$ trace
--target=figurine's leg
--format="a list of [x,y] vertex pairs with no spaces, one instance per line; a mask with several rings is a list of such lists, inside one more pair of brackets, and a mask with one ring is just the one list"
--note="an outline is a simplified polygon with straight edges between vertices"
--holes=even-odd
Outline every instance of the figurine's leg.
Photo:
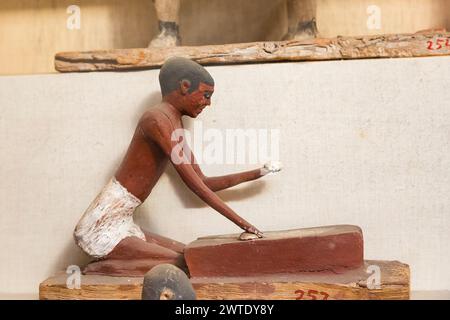
[[87,265],[83,270],[83,274],[88,275],[98,275],[130,277],[135,277],[133,276],[141,277],[143,276],[154,267],[161,264],[171,264],[176,266],[183,270],[186,273],[188,273],[187,268],[184,263],[177,260],[167,260],[163,259],[159,260],[151,259],[143,259],[121,260],[107,259],[109,260],[102,260],[93,262]]
[[288,20],[288,33],[282,38],[285,40],[302,40],[314,38],[318,35],[318,32],[316,22],[316,0],[287,0]]
[[143,240],[137,237],[127,237],[119,242],[116,246],[104,259],[176,259],[181,255],[179,253],[155,243],[151,243]]
[[155,7],[158,20],[159,28],[160,33],[150,42],[149,47],[170,47],[180,45],[181,39],[179,33],[179,20],[180,0],[153,0]]
[[186,245],[182,243],[169,238],[164,237],[153,233],[148,232],[143,230],[144,234],[146,238],[147,242],[156,244],[182,254],[184,250],[185,246]]
[[119,276],[142,276],[153,267],[159,264],[166,263],[172,264],[186,270],[186,267],[183,254],[179,253],[155,243],[149,243],[137,237],[127,237],[119,242],[119,243],[104,259],[90,263],[83,271],[84,274],[99,274]]

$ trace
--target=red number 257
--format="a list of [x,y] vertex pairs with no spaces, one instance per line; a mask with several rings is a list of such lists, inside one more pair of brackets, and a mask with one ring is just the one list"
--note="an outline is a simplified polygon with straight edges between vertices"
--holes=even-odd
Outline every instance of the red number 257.
[[[319,292],[315,290],[308,290],[306,296],[310,298],[309,300],[319,300],[319,299],[323,300],[327,300],[329,296],[326,292]],[[302,290],[297,290],[296,289],[295,294],[299,295],[296,298],[296,300],[304,300],[305,292]],[[321,295],[321,297],[316,296],[318,295]]]

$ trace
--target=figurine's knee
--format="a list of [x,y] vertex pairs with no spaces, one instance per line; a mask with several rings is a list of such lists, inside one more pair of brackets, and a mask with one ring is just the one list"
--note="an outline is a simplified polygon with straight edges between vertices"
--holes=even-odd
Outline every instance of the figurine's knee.
[[147,242],[152,243],[154,243],[174,251],[181,254],[184,252],[185,244],[182,243],[169,238],[165,237],[143,230],[145,237]]

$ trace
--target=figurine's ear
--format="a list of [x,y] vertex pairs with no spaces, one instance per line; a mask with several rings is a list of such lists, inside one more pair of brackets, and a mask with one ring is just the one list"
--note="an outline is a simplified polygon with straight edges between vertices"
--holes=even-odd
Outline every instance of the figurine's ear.
[[180,83],[180,87],[181,93],[182,95],[186,95],[188,92],[191,86],[191,82],[189,80],[185,79],[183,79]]

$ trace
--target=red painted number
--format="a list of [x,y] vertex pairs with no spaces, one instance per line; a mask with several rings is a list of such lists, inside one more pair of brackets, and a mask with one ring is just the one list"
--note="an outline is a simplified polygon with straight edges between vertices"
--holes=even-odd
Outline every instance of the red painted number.
[[323,301],[324,300],[328,300],[329,295],[325,292],[320,292],[323,296],[324,295]]
[[[450,45],[450,39],[448,38],[446,39],[437,39],[436,41],[436,45],[433,41],[427,41],[429,51],[430,50],[438,50],[442,48],[443,48],[443,44],[445,40],[445,47],[449,47]],[[436,46],[437,47],[432,46],[435,44]]]
[[304,295],[304,291],[302,290],[296,290],[295,293],[296,294],[300,295],[296,297],[296,300],[302,300],[302,299]]
[[319,292],[315,290],[308,290],[308,292],[307,296],[311,297],[311,300],[317,300],[317,297],[314,295],[316,294],[320,293]]
[[[318,297],[315,295],[319,294],[323,296],[321,300],[328,300],[329,294],[328,294],[325,292],[319,292],[315,290],[308,290],[306,295],[312,299],[307,299],[310,300],[318,300]],[[297,290],[296,289],[295,294],[299,295],[296,298],[296,300],[302,300],[305,294],[306,293],[302,290]]]

